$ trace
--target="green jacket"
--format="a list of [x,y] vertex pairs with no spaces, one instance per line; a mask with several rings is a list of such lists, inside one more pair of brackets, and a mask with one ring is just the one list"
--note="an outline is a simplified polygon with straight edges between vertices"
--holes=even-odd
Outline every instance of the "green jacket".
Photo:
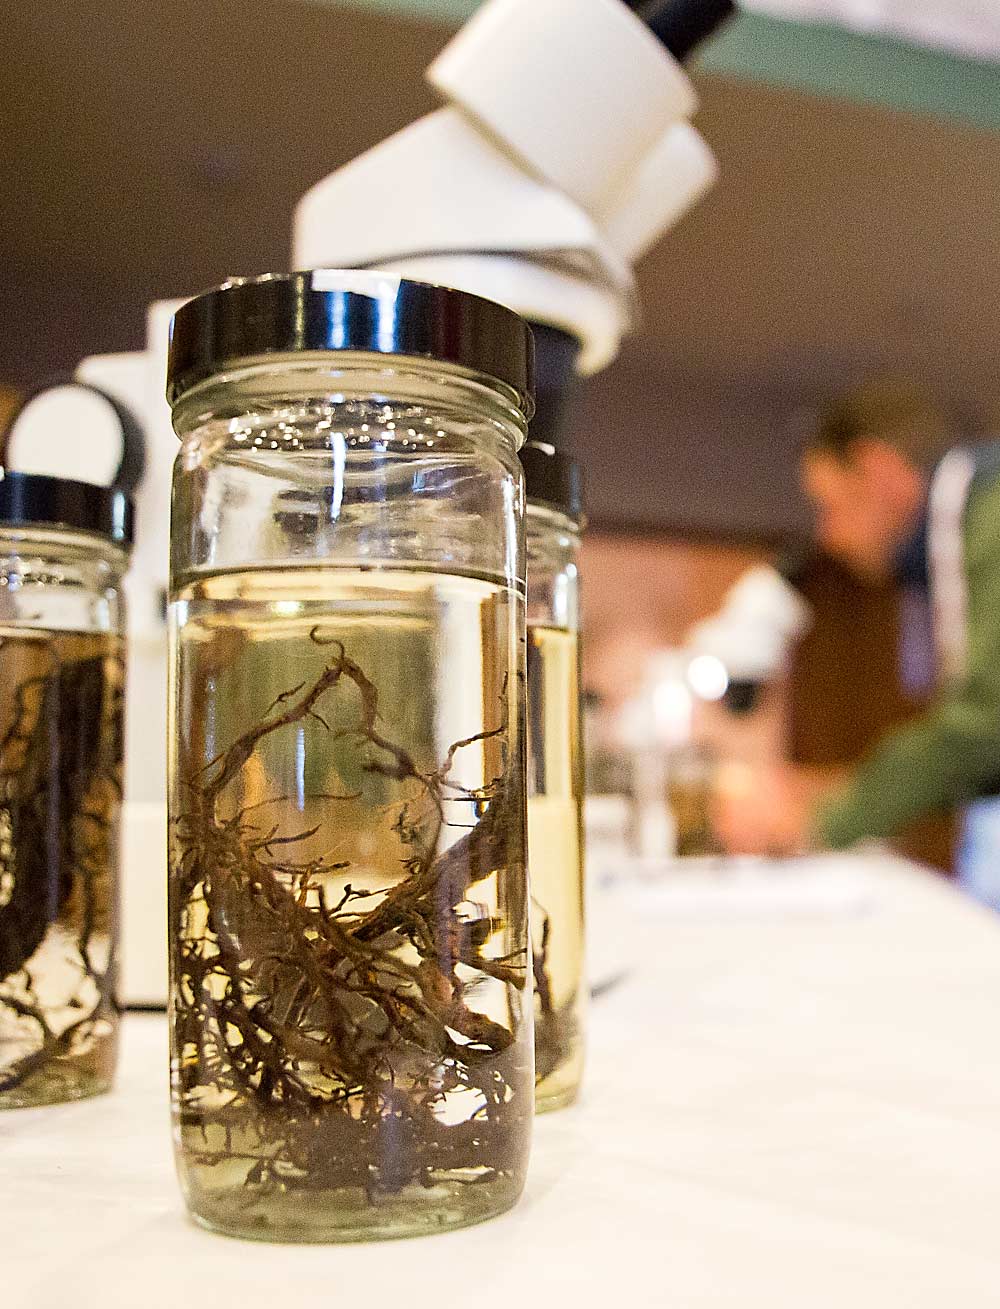
[[914,818],[966,803],[1000,789],[1000,478],[992,477],[974,485],[965,517],[964,542],[968,601],[968,659],[963,679],[944,690],[926,714],[883,738],[857,770],[844,792],[820,809],[814,825],[819,841],[832,848],[844,848],[861,839],[889,837]]

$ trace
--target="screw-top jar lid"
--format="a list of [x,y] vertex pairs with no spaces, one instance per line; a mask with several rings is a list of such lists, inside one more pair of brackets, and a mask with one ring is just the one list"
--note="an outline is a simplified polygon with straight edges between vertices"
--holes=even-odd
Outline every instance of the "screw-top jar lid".
[[565,432],[571,424],[580,387],[577,367],[582,344],[576,336],[547,324],[530,321],[535,343],[536,405],[528,436],[529,441],[538,441],[558,448],[562,443]]
[[528,503],[540,505],[562,514],[579,524],[583,522],[583,492],[581,467],[573,458],[546,442],[529,440],[518,453],[525,473],[526,496]]
[[[134,541],[134,509],[132,494],[144,473],[145,445],[142,427],[131,411],[116,398],[100,388],[68,376],[54,378],[34,388],[21,400],[0,437],[0,527],[52,527],[101,536],[114,545],[128,549]],[[8,467],[11,441],[17,421],[32,402],[43,394],[65,386],[98,394],[114,413],[122,431],[122,458],[112,486],[105,486],[47,475],[14,471]]]
[[576,336],[547,324],[532,322],[536,350],[537,402],[535,415],[530,427],[528,440],[519,453],[524,471],[527,501],[547,507],[583,524],[582,470],[575,460],[561,451],[558,444],[569,421],[578,386],[577,365],[582,344]]
[[533,413],[533,343],[529,327],[513,310],[483,298],[450,288],[411,281],[376,272],[317,270],[233,280],[182,305],[173,319],[168,366],[167,397],[172,405],[198,384],[220,372],[261,356],[313,352],[352,352],[438,361],[487,378],[507,391],[528,419]]

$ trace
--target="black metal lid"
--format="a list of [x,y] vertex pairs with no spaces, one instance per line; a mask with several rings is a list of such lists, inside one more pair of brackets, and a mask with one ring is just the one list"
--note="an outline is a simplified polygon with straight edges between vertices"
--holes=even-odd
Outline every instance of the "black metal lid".
[[134,512],[131,500],[120,487],[105,487],[42,475],[12,472],[0,468],[0,526],[37,527],[54,527],[100,535],[116,546],[130,548],[134,538]]
[[559,447],[571,423],[580,386],[577,364],[581,349],[581,342],[577,337],[553,326],[530,321],[530,325],[534,335],[536,368],[536,408],[529,430],[529,439]]
[[519,453],[525,476],[527,503],[550,508],[579,523],[583,520],[583,491],[581,467],[573,458],[548,443],[529,439]]
[[233,280],[183,305],[173,319],[168,365],[167,398],[173,404],[200,382],[243,361],[271,354],[306,352],[354,352],[433,360],[485,376],[510,391],[527,418],[533,413],[534,357],[530,328],[513,310],[469,293],[374,272],[317,270]]
[[737,7],[733,0],[628,0],[629,4],[659,40],[680,62],[684,61],[725,22],[736,14]]
[[[145,461],[145,443],[141,425],[128,408],[101,388],[77,380],[71,376],[59,376],[35,387],[25,395],[11,416],[0,438],[0,526],[31,527],[52,527],[98,535],[119,547],[130,549],[134,539],[134,506],[131,494],[141,480]],[[8,466],[11,440],[16,423],[29,405],[42,394],[63,387],[85,390],[100,396],[114,412],[122,431],[122,458],[112,486],[104,486],[46,475],[13,471]]]

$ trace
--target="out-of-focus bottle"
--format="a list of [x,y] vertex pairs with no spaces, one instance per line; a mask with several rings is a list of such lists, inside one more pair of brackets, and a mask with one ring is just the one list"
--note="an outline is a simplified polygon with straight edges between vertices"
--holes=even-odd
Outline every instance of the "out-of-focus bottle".
[[573,460],[547,443],[530,440],[521,453],[527,492],[528,680],[528,809],[529,863],[532,898],[535,1000],[536,1107],[540,1112],[572,1103],[578,1093],[584,1062],[584,1023],[586,999],[583,834],[584,769],[582,752],[578,558],[582,518],[579,469]]
[[[123,582],[132,542],[132,504],[127,490],[34,473],[10,471],[7,460],[10,432],[0,440],[0,1109],[74,1100],[109,1090],[115,1071],[119,1017],[116,983],[120,814],[122,801],[125,666]],[[142,445],[134,424],[123,410],[119,415],[127,452],[141,471]]]

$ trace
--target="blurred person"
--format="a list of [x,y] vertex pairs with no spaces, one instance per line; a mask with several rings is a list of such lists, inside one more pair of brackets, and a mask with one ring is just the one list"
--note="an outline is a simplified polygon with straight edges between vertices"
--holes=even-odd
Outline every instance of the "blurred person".
[[[867,838],[889,838],[914,819],[1000,792],[1000,442],[955,447],[953,430],[944,409],[918,384],[881,379],[853,390],[827,407],[806,446],[801,469],[804,488],[815,509],[818,544],[864,579],[893,579],[929,593],[934,622],[939,694],[925,714],[885,736],[854,771],[836,776],[787,766],[726,778],[717,805],[717,828],[728,850],[750,853],[787,853],[808,847],[845,848]],[[996,884],[977,887],[982,898],[1000,903],[1000,858],[986,860]],[[1000,831],[995,804],[979,812],[980,826]]]

